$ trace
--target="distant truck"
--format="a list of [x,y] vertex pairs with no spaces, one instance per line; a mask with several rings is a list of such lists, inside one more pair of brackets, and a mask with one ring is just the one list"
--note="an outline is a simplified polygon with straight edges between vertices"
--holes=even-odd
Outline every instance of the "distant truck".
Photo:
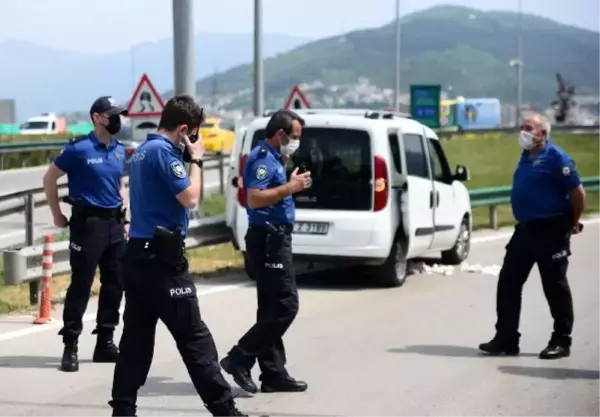
[[42,135],[46,134],[50,135],[57,134],[67,134],[67,122],[66,118],[57,116],[55,113],[43,113],[41,115],[29,118],[25,123],[20,126],[19,133],[22,135]]

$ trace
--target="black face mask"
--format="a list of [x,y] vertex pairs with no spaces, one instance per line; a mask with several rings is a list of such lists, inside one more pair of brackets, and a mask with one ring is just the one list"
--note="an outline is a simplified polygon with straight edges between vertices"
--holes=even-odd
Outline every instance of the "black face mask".
[[116,114],[118,115],[112,115],[108,117],[109,124],[105,126],[105,127],[109,134],[114,135],[118,133],[120,131],[121,127],[121,120],[120,115]]

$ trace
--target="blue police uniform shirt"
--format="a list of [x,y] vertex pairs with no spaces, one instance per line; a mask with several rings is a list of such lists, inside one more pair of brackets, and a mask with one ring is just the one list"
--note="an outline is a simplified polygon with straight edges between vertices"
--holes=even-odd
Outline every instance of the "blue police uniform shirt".
[[183,162],[182,154],[177,147],[164,136],[159,134],[149,134],[146,141],[139,146],[132,156],[129,177],[131,222],[129,234],[129,238],[143,238],[147,239],[153,237],[155,226],[161,226],[172,231],[181,226],[181,233],[185,237],[189,224],[189,210],[182,206],[176,198],[176,195],[182,192],[191,184]]
[[[248,188],[263,190],[277,187],[287,183],[287,178],[286,171],[282,157],[275,149],[263,141],[254,148],[249,155],[246,163],[243,175],[243,182],[244,190],[247,199]],[[290,194],[277,203],[263,208],[254,208],[247,207],[249,225],[256,226],[260,226],[268,222],[275,225],[280,225],[293,224],[295,219],[295,207],[293,199]]]
[[536,220],[545,219],[558,214],[564,214],[570,211],[569,192],[580,185],[580,179],[573,160],[560,148],[554,145],[549,138],[544,148],[537,155],[531,155],[527,152],[523,152],[513,177],[513,183],[511,193],[511,203],[514,216],[517,222],[526,222]]
[[78,199],[86,205],[104,208],[116,208],[121,206],[123,202],[120,192],[121,186],[121,180],[125,171],[125,147],[113,138],[108,146],[104,144],[92,133],[69,142],[58,157],[53,162],[59,169],[67,174],[69,194],[73,199]]

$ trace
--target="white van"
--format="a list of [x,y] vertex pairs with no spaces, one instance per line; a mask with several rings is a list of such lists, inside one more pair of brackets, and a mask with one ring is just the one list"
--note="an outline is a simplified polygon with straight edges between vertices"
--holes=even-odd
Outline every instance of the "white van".
[[[305,121],[299,148],[288,163],[288,175],[297,166],[304,163],[311,172],[313,181],[311,188],[294,195],[296,211],[293,240],[293,254],[300,273],[311,269],[361,265],[382,286],[398,286],[404,283],[407,273],[407,260],[441,252],[443,263],[458,264],[467,258],[470,246],[471,226],[471,208],[468,190],[461,182],[469,179],[468,169],[460,164],[452,174],[436,132],[403,114],[360,110],[309,109],[296,111]],[[268,116],[253,120],[242,137],[237,139],[233,150],[237,164],[231,166],[226,200],[227,226],[231,229],[233,245],[245,254],[245,235],[248,225],[244,194],[240,186],[240,177],[249,152],[264,138]]]

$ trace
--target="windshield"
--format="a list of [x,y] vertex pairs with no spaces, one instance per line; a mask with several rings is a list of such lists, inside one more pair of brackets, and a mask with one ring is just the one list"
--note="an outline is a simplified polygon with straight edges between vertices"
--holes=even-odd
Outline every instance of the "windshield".
[[[286,166],[288,175],[297,167],[303,166],[310,171],[313,183],[310,188],[293,196],[297,208],[308,209],[353,210],[370,210],[372,206],[372,160],[369,134],[365,131],[351,129],[333,128],[312,128],[308,127],[303,129],[299,149],[294,154]],[[254,133],[252,147],[264,139],[265,131],[261,129]]]
[[50,122],[46,121],[28,121],[21,126],[21,129],[47,129],[49,125]]

